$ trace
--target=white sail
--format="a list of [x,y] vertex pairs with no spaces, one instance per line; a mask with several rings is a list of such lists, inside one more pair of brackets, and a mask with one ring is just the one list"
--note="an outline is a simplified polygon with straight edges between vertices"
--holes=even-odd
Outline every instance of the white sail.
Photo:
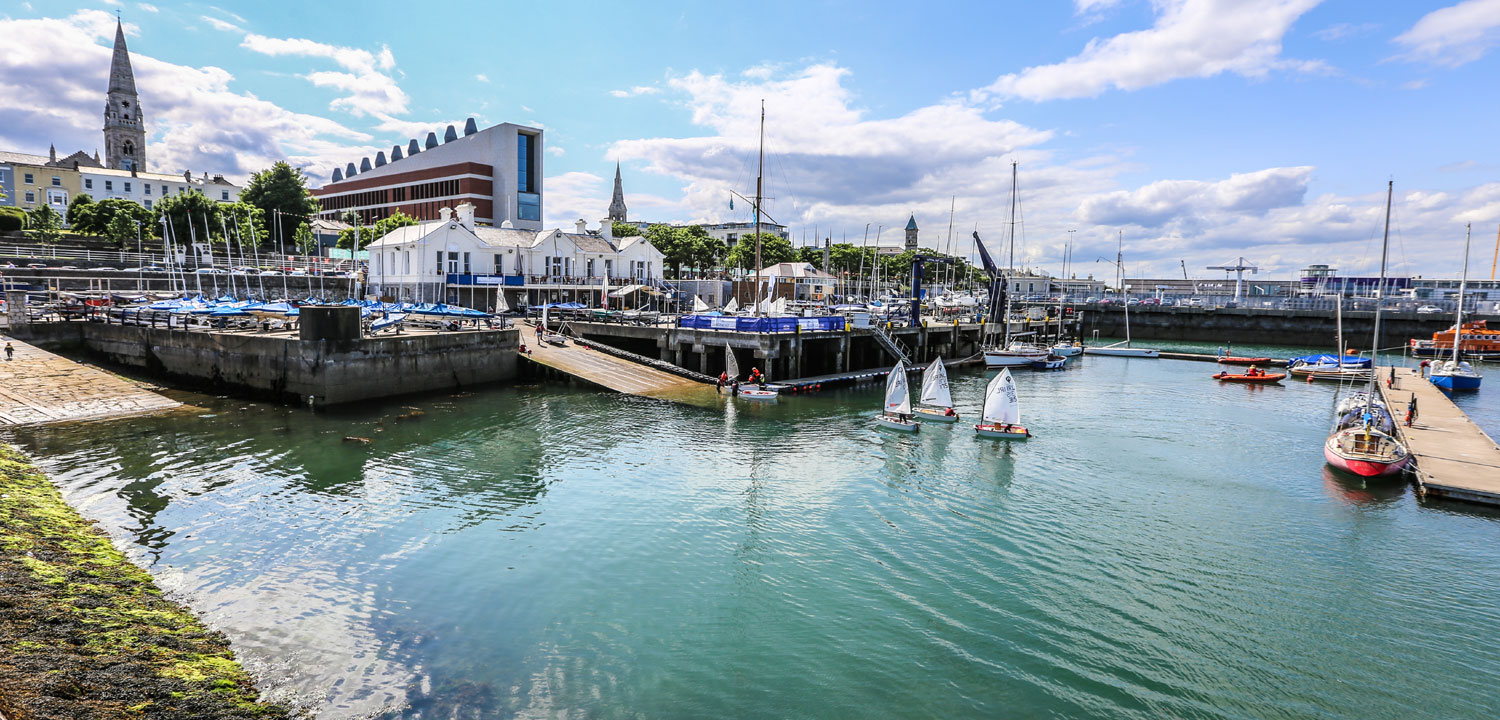
[[726,341],[725,351],[726,353],[726,373],[730,380],[739,378],[740,372],[733,350]]
[[511,310],[505,298],[503,290],[497,292],[497,297],[494,309],[494,313],[503,313],[508,312]]
[[701,313],[710,311],[710,307],[700,296],[694,295],[693,313]]
[[1008,369],[1003,369],[987,386],[983,411],[983,421],[990,423],[1020,424],[1019,403],[1014,381]]
[[732,298],[727,305],[723,308],[723,312],[727,314],[732,314],[738,311],[740,307],[737,298]]
[[542,310],[541,321],[541,325],[544,330],[549,330],[549,312],[550,308],[544,306]]
[[920,400],[921,404],[943,407],[952,407],[952,402],[946,370],[941,358],[937,358],[924,372]]
[[786,314],[787,310],[786,298],[777,298],[771,305],[771,314],[775,316],[782,316]]
[[896,414],[911,414],[911,403],[907,384],[906,369],[903,363],[898,363],[888,375],[885,402],[885,412]]

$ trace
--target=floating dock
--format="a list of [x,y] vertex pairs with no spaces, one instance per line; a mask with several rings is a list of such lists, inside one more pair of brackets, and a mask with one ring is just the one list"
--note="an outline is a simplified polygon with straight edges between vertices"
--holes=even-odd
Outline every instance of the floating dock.
[[[1387,405],[1398,420],[1398,433],[1415,461],[1415,476],[1420,490],[1425,494],[1500,506],[1500,447],[1478,427],[1446,396],[1415,368],[1382,368],[1378,376],[1380,391]],[[1417,417],[1410,428],[1401,422],[1413,397],[1417,402]],[[1393,371],[1395,381],[1388,385]]]
[[18,340],[7,338],[15,350],[13,360],[0,359],[0,426],[36,424],[109,418],[147,413],[179,407],[179,403],[105,371],[75,362]]

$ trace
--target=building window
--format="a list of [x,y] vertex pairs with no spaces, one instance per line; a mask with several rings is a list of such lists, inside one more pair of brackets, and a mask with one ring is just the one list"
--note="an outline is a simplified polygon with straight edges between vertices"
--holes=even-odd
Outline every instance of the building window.
[[525,133],[519,133],[517,145],[518,149],[518,169],[517,188],[520,193],[536,193],[536,169],[535,165],[536,155],[536,136]]
[[376,253],[375,258],[375,274],[379,275],[383,275],[383,254]]
[[61,182],[60,177],[56,176],[52,176],[51,183],[53,187],[61,187]]
[[727,233],[727,241],[732,243],[736,241],[737,237],[737,233]]
[[518,201],[518,217],[522,220],[541,220],[540,199],[540,195],[533,193],[520,193]]
[[605,277],[613,277],[613,259],[607,259],[604,261],[605,271]]
[[35,193],[32,191],[25,191],[25,203],[35,203]]
[[404,274],[411,274],[410,250],[407,250],[403,252],[403,256]]
[[144,194],[149,195],[152,193],[151,185],[147,182],[144,186]]
[[463,252],[463,274],[471,274],[470,256],[470,252]]
[[150,210],[152,207],[152,200],[147,198],[144,202],[144,208]]
[[124,182],[123,185],[125,194],[132,192],[132,182]]
[[594,259],[591,258],[586,260],[586,276],[590,278],[594,277],[595,263]]
[[91,178],[84,178],[84,189],[93,189],[93,182]]
[[224,201],[229,201],[229,194],[227,190],[223,190],[225,191],[221,191],[221,199]]
[[105,184],[105,191],[110,193],[113,189],[113,182],[106,179]]
[[34,184],[33,174],[27,172],[24,176],[24,184]]
[[440,251],[436,251],[436,263],[435,274],[441,274],[443,270],[443,251],[439,250]]

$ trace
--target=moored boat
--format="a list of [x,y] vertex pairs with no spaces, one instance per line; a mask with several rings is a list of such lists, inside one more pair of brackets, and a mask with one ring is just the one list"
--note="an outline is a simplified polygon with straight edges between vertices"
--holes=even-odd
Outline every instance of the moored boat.
[[908,388],[905,363],[898,361],[897,365],[888,373],[883,409],[881,414],[876,418],[878,427],[905,432],[918,432],[920,423],[912,419],[912,406]]
[[[1450,391],[1467,391],[1478,390],[1482,379],[1480,373],[1469,363],[1461,360],[1460,351],[1461,342],[1453,342],[1451,359],[1431,367],[1429,373],[1429,379],[1437,387]],[[1469,236],[1466,230],[1465,252],[1462,277],[1457,300],[1457,308],[1454,327],[1459,329],[1461,334],[1464,298],[1466,290],[1469,248]]]
[[1020,424],[1020,415],[1019,402],[1013,378],[1008,369],[1003,369],[987,384],[981,422],[973,427],[978,437],[1013,440],[1024,440],[1031,437],[1029,430]]
[[1039,360],[1031,362],[1032,369],[1037,370],[1060,370],[1064,368],[1068,357],[1054,354],[1050,354]]
[[1216,361],[1221,364],[1242,365],[1264,365],[1271,362],[1271,358],[1267,357],[1244,357],[1220,355]]
[[1222,382],[1252,383],[1271,384],[1279,383],[1288,376],[1284,373],[1263,373],[1254,375],[1250,374],[1234,374],[1225,372],[1221,372],[1213,375],[1212,377]]

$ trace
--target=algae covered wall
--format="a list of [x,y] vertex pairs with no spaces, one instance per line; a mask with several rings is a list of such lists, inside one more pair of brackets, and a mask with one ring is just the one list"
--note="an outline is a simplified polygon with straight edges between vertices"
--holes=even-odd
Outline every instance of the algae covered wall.
[[189,610],[163,597],[148,573],[128,561],[102,532],[68,506],[54,486],[17,451],[0,443],[0,713],[10,720],[136,719],[140,720],[254,718],[287,718],[286,709],[257,702],[258,693],[221,634],[210,630]]

